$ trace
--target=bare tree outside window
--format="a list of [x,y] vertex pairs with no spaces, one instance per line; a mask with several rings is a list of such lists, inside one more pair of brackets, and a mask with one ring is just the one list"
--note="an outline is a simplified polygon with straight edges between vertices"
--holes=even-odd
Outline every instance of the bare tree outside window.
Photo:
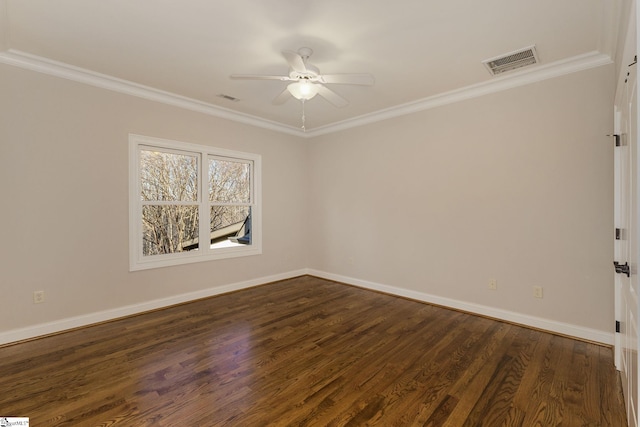
[[156,151],[141,150],[140,157],[140,179],[141,201],[146,202],[142,208],[143,234],[143,256],[181,252],[185,250],[185,242],[196,240],[199,232],[198,197],[198,156]]
[[[237,234],[250,216],[251,190],[251,163],[244,161],[232,161],[209,157],[209,200],[211,204],[210,215],[210,229],[213,236],[217,231],[225,229],[234,230]],[[220,239],[212,239],[213,244]],[[250,238],[246,241],[250,244]]]
[[[142,248],[144,256],[168,254],[200,249],[199,232],[200,205],[198,183],[200,157],[196,154],[186,154],[143,148],[140,152],[140,193],[142,204],[142,223],[143,243]],[[221,242],[230,242],[229,237],[246,237],[227,244],[251,244],[250,229],[246,222],[250,221],[251,187],[251,163],[247,161],[228,160],[223,158],[209,156],[207,164],[210,234],[208,243],[213,247]]]

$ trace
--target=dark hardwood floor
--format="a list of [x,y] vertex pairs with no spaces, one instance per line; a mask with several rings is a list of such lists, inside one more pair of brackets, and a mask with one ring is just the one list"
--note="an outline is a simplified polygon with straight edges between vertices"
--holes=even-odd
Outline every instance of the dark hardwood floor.
[[32,341],[0,348],[0,416],[29,416],[32,426],[361,426],[626,426],[618,375],[613,364],[613,349],[311,277],[300,277]]

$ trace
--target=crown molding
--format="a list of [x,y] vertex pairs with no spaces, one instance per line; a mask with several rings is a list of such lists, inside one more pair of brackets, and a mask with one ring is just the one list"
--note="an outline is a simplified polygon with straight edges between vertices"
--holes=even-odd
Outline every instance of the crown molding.
[[0,63],[14,66],[30,70],[157,102],[237,122],[304,138],[311,138],[348,129],[453,103],[486,95],[572,73],[613,63],[611,56],[595,51],[556,62],[506,74],[481,83],[468,86],[408,103],[374,112],[305,131],[283,124],[242,113],[190,98],[77,67],[12,49],[0,53]]
[[213,104],[136,83],[67,64],[30,54],[16,50],[10,49],[4,52],[0,52],[0,63],[14,66],[37,72],[54,76],[105,89],[185,109],[202,113],[221,118],[284,133],[299,136],[304,135],[301,130],[279,123],[217,106]]
[[502,91],[556,77],[613,63],[612,59],[607,55],[595,51],[552,63],[502,75],[481,83],[468,86],[415,101],[360,116],[310,130],[303,136],[309,138],[348,129],[437,107]]

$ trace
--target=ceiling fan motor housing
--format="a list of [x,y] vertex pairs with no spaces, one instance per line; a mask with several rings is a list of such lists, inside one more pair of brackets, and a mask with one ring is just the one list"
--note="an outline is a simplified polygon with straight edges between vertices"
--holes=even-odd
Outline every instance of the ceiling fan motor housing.
[[298,80],[313,80],[317,79],[320,73],[318,68],[314,66],[309,64],[305,64],[306,71],[302,72],[303,71],[297,71],[292,69],[289,74],[290,78]]

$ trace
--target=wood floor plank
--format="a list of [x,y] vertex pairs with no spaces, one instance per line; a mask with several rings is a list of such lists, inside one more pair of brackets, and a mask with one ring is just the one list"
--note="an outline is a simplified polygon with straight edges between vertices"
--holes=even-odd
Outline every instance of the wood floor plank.
[[[613,409],[616,408],[624,408],[624,400],[620,390],[622,389],[621,378],[614,366],[613,355],[610,349],[600,346],[598,347],[599,357],[598,378],[600,395],[598,399],[600,406],[600,420],[599,424],[603,426],[617,426],[615,425],[627,426],[626,412]],[[612,376],[616,381],[611,380]]]
[[493,334],[485,341],[485,345],[474,353],[474,357],[469,366],[448,392],[459,399],[456,409],[444,423],[446,427],[460,427],[466,422],[477,403],[482,397],[488,384],[488,380],[497,368],[502,359],[502,355],[507,351],[513,340],[512,325],[496,322],[492,329]]
[[519,388],[514,397],[514,404],[524,412],[523,426],[539,426],[552,425],[553,418],[549,417],[549,405],[548,398],[551,385],[555,372],[554,368],[557,362],[552,345],[553,336],[548,334],[541,334],[540,338],[537,345],[530,362],[530,368],[526,371]]
[[[399,396],[394,406],[390,405],[398,414],[402,414],[398,421],[401,425],[418,424],[424,424],[423,418],[429,416],[438,409],[444,400],[458,400],[447,395],[451,385],[464,373],[471,361],[471,355],[481,346],[485,344],[483,339],[487,336],[485,331],[476,325],[476,334],[467,334],[464,325],[460,323],[455,331],[450,329],[445,339],[441,339],[438,346],[431,349],[423,354],[419,364],[415,364],[413,369],[405,369],[405,374],[409,376],[411,386],[404,396]],[[465,321],[475,322],[476,318],[465,316]]]
[[36,426],[358,426],[542,426],[623,426],[626,421],[618,374],[609,348],[308,276],[303,276],[10,346],[0,348],[0,416],[26,416]]

